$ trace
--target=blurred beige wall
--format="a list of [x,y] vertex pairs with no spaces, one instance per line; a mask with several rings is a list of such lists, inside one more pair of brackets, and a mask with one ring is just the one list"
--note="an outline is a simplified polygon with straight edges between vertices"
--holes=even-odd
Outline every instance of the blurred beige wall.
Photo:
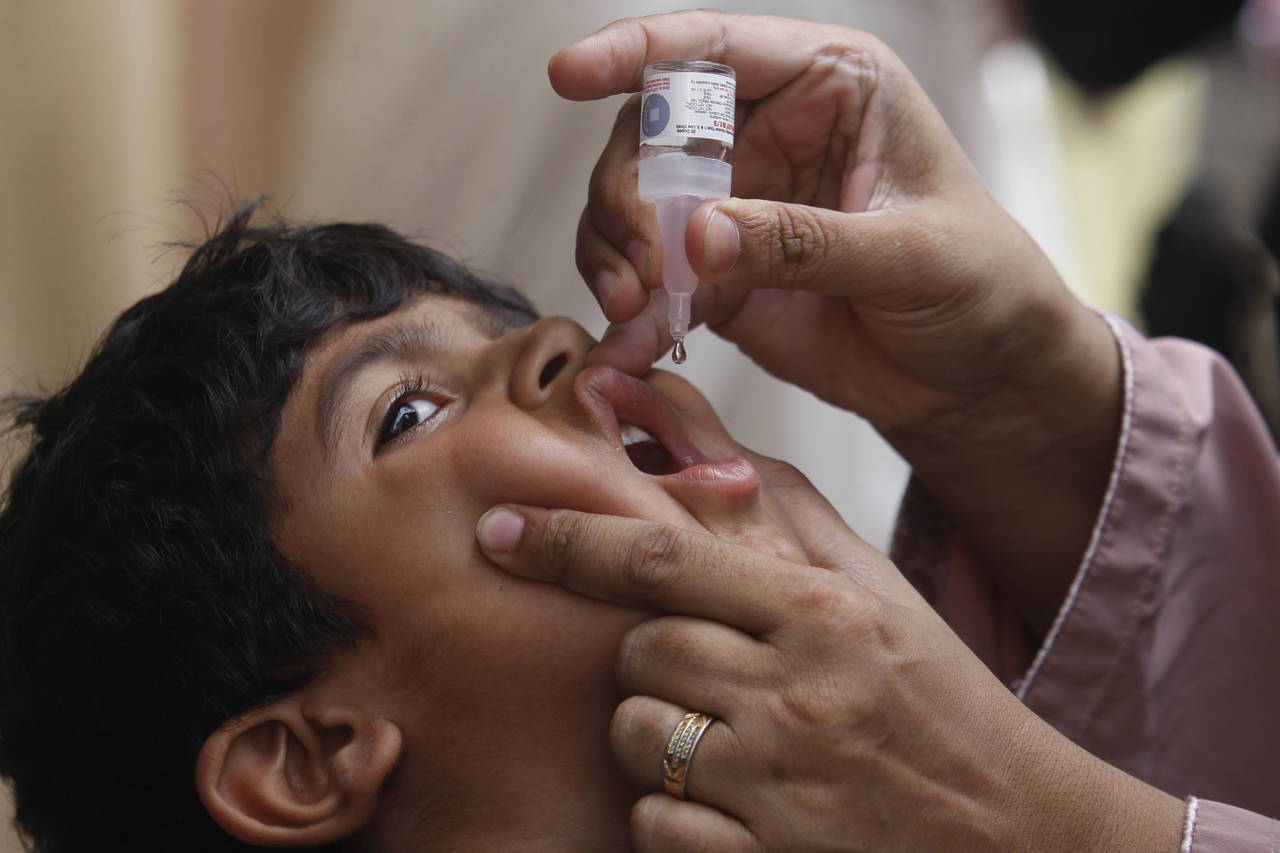
[[182,201],[194,201],[213,211],[225,198],[222,181],[247,193],[272,192],[281,104],[297,64],[298,21],[319,11],[321,3],[242,0],[175,2],[171,0],[12,0],[0,5],[0,353],[0,389],[21,388],[35,380],[54,385],[80,364],[92,343],[123,308],[169,281],[182,259],[180,252],[164,251],[164,244],[201,234],[199,222]]
[[54,383],[82,359],[87,345],[122,306],[166,276],[167,269],[152,263],[151,245],[174,236],[167,224],[176,218],[166,199],[180,170],[182,135],[177,84],[181,78],[180,7],[164,0],[106,3],[46,0],[0,4],[0,357],[0,388],[20,387],[33,376]]

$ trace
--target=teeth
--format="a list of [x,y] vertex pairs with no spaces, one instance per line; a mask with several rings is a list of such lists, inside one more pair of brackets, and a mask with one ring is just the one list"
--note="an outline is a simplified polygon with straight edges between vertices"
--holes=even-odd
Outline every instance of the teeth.
[[638,426],[628,424],[621,427],[621,434],[622,442],[624,447],[643,442],[654,442],[657,440],[646,431]]

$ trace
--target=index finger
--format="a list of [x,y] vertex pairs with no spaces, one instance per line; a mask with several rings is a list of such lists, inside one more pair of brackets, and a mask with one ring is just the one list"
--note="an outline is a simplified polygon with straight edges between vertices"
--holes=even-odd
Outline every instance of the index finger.
[[588,364],[595,365],[601,364],[609,365],[634,376],[642,376],[650,370],[658,359],[671,348],[673,342],[667,322],[667,305],[665,293],[659,290],[650,292],[648,305],[638,314],[625,322],[611,324],[600,341],[591,351],[588,357]]
[[644,65],[662,59],[705,59],[728,65],[736,70],[738,99],[753,100],[775,91],[812,64],[817,53],[839,50],[870,50],[875,40],[869,35],[835,25],[792,20],[778,17],[700,10],[618,20],[552,56],[547,70],[556,93],[570,100],[592,100],[639,89]]
[[755,635],[780,628],[805,592],[832,576],[828,572],[789,562],[717,538],[660,523],[620,517],[504,504],[487,512],[477,523],[477,536],[486,555],[501,568],[522,577],[561,584],[577,592],[614,603],[698,617],[720,622]]

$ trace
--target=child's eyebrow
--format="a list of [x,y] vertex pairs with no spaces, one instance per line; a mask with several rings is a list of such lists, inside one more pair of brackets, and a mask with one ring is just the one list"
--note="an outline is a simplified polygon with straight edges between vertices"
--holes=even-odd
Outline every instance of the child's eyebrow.
[[337,437],[340,411],[345,408],[351,388],[358,376],[372,367],[387,363],[409,364],[437,358],[447,351],[452,340],[448,328],[426,321],[409,324],[399,323],[366,339],[361,346],[324,379],[317,409],[321,428],[322,450],[327,460]]

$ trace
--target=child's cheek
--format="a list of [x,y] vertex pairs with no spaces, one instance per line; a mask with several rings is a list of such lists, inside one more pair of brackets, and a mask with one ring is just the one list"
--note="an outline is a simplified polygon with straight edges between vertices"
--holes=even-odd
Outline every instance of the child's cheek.
[[636,470],[623,452],[602,437],[581,428],[542,424],[530,417],[488,417],[476,410],[465,431],[457,431],[448,450],[449,479],[456,484],[458,508],[470,514],[473,525],[482,513],[499,503],[515,503],[653,520],[694,528],[693,519],[652,480]]

